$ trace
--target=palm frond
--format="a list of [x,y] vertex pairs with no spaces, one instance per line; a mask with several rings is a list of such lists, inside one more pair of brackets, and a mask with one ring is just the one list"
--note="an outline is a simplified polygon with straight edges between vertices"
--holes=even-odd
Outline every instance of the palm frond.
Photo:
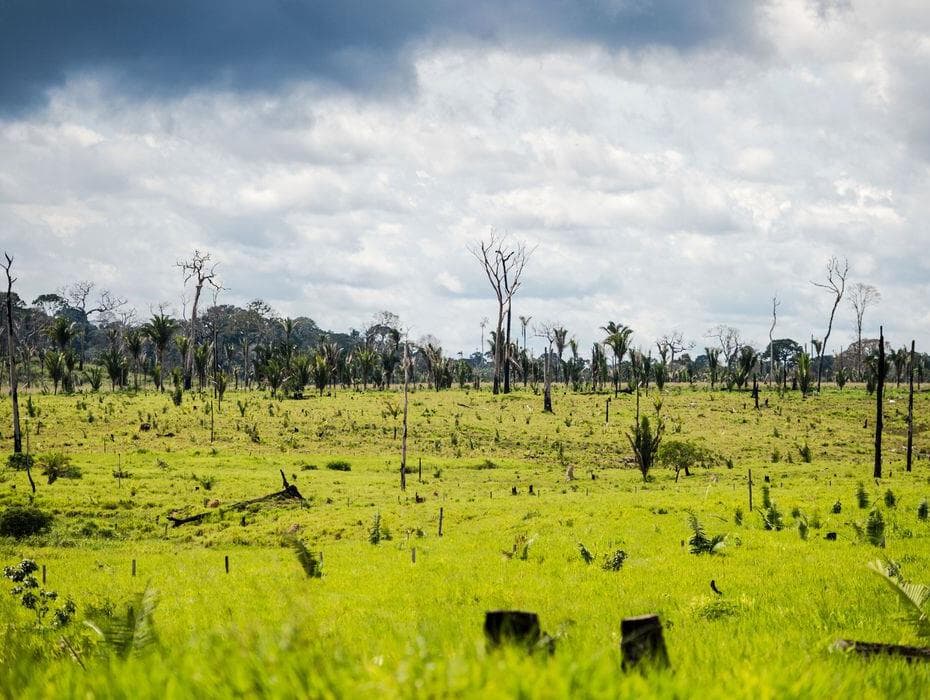
[[878,575],[898,596],[899,600],[904,608],[904,617],[914,628],[919,637],[930,637],[930,620],[924,608],[930,598],[930,587],[905,580],[896,568],[890,571],[888,563],[880,560],[875,560],[867,565],[869,569]]
[[93,619],[86,620],[84,624],[98,634],[106,645],[120,658],[126,658],[131,654],[138,654],[155,644],[157,640],[154,624],[153,614],[157,604],[157,592],[148,585],[143,592],[135,595],[127,608],[125,616],[99,616]]

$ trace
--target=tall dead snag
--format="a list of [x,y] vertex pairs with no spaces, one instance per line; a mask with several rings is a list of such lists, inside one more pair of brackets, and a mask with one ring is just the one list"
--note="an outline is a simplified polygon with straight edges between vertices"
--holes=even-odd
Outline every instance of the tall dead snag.
[[772,322],[769,333],[769,337],[770,343],[769,347],[770,357],[770,363],[768,379],[770,384],[776,379],[776,365],[774,351],[774,339],[773,335],[777,322],[777,310],[781,303],[776,294],[772,299]]
[[876,385],[876,408],[874,462],[873,477],[877,479],[881,478],[882,474],[882,441],[883,419],[883,397],[884,381],[886,372],[883,329],[880,325],[879,350],[878,368],[877,371],[878,375]]
[[849,300],[854,312],[857,332],[856,377],[857,381],[861,381],[863,377],[862,362],[862,331],[864,314],[869,307],[878,304],[881,299],[881,295],[875,286],[861,283],[857,283],[852,287]]
[[205,284],[211,285],[217,295],[223,289],[216,278],[216,264],[210,264],[211,257],[210,253],[202,253],[195,249],[192,259],[177,262],[177,267],[181,269],[184,276],[184,284],[194,280],[194,295],[188,332],[188,340],[184,363],[184,389],[191,390],[192,380],[194,351],[196,346],[196,333],[197,315],[200,296]]
[[406,463],[408,431],[408,393],[411,364],[409,354],[409,342],[405,336],[403,352],[404,392],[402,446],[400,476],[400,484],[402,491],[406,491]]
[[551,394],[552,373],[550,366],[550,362],[553,351],[552,347],[555,340],[556,330],[556,324],[546,322],[536,327],[535,332],[536,337],[545,339],[547,343],[544,360],[544,412],[553,413]]
[[72,306],[81,311],[80,338],[80,348],[79,369],[83,371],[86,353],[86,331],[90,316],[94,314],[108,314],[125,305],[127,300],[115,295],[107,290],[102,290],[99,295],[95,306],[88,308],[89,300],[92,292],[96,285],[90,281],[78,281],[68,287],[66,291],[67,296]]
[[[501,236],[492,230],[488,239],[469,247],[469,251],[481,265],[494,292],[498,306],[495,338],[494,357],[493,394],[500,394],[502,377],[506,394],[510,389],[510,326],[512,298],[520,287],[525,264],[532,252],[521,242],[511,244],[505,235]],[[505,314],[506,316],[506,336],[505,333]]]
[[821,345],[821,350],[817,373],[817,390],[820,394],[823,362],[823,355],[827,350],[827,345],[832,329],[835,313],[844,295],[846,279],[849,268],[848,260],[844,258],[842,267],[836,257],[831,257],[827,270],[827,279],[825,283],[811,282],[815,286],[826,290],[833,295],[834,301],[829,318],[827,329]]
[[4,269],[7,280],[6,306],[7,314],[9,382],[12,407],[12,415],[14,438],[14,447],[13,452],[17,454],[22,452],[22,440],[20,424],[18,397],[18,387],[15,358],[15,335],[13,317],[12,288],[17,279],[12,276],[13,257],[4,252],[6,263],[0,263]]
[[912,468],[913,432],[913,414],[914,392],[915,349],[915,341],[912,340],[908,364],[909,386],[908,412],[907,419],[907,439],[906,462],[906,471],[911,472]]

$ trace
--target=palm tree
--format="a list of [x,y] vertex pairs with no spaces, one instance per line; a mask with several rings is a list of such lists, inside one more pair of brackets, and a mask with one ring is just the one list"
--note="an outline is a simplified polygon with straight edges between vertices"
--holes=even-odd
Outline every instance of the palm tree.
[[711,388],[713,390],[718,377],[719,361],[720,349],[718,348],[705,347],[705,353],[708,360],[709,376],[711,384]]
[[142,333],[137,328],[131,328],[125,335],[125,344],[132,363],[134,379],[134,387],[138,390],[138,372],[141,365],[144,349],[144,338]]
[[58,316],[53,321],[47,330],[48,336],[62,352],[66,350],[77,333],[76,325],[63,316]]
[[614,357],[614,377],[615,397],[619,391],[620,377],[620,366],[625,355],[629,349],[629,339],[633,332],[632,329],[624,325],[611,321],[605,326],[600,328],[608,335],[604,339],[603,343],[612,349]]
[[362,346],[353,353],[354,358],[354,362],[358,370],[359,375],[363,383],[363,390],[367,390],[367,384],[374,372],[378,361],[378,354],[372,349],[366,346]]
[[746,345],[741,348],[737,363],[735,379],[738,388],[742,389],[748,380],[758,361],[758,354],[750,345]]
[[115,391],[117,385],[122,383],[123,378],[126,367],[126,360],[124,356],[117,347],[111,347],[102,353],[100,358],[106,370],[111,383],[111,391]]
[[64,357],[64,353],[60,351],[48,351],[45,355],[43,361],[44,366],[54,387],[54,394],[57,394],[58,388],[64,376],[65,366]]
[[310,373],[314,383],[319,392],[321,397],[324,391],[330,382],[331,374],[330,364],[326,357],[322,352],[318,351],[314,356],[310,368]]
[[561,373],[564,384],[567,384],[562,357],[567,344],[567,330],[563,327],[557,327],[552,329],[553,331],[553,342],[554,342],[558,359],[558,368]]
[[165,351],[178,327],[176,320],[169,317],[162,313],[152,315],[150,322],[143,327],[143,331],[152,342],[155,348],[157,373],[155,373],[157,388],[163,392],[163,368]]
[[196,347],[194,353],[193,359],[198,378],[199,388],[202,392],[206,385],[206,378],[212,347],[211,343],[205,343]]

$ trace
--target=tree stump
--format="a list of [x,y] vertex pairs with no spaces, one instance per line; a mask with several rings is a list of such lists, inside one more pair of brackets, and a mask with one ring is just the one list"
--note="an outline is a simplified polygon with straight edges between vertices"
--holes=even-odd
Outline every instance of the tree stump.
[[504,610],[486,611],[484,626],[484,631],[489,647],[497,648],[504,644],[513,644],[531,649],[540,641],[541,633],[538,617],[536,613],[522,611]]
[[651,666],[659,668],[664,668],[670,666],[664,639],[661,623],[657,614],[652,614],[625,618],[621,621],[621,642],[622,666],[624,671],[643,666]]

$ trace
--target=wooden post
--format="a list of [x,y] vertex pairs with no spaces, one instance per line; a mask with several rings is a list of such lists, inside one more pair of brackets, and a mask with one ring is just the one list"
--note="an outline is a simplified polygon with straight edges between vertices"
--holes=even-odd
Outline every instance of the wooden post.
[[413,547],[411,551],[411,557],[412,563],[416,564],[416,547]]
[[625,618],[621,622],[621,638],[622,666],[625,671],[643,665],[651,665],[655,667],[666,667],[670,665],[665,644],[661,622],[656,614]]
[[43,587],[46,583],[46,565],[42,564],[42,581]]
[[211,400],[210,405],[210,412],[211,422],[210,435],[210,439],[211,445],[214,441],[214,434],[215,436],[214,427],[214,416],[213,403]]
[[605,424],[609,424],[609,414],[610,402],[610,398],[608,397],[605,402]]
[[225,574],[229,574],[230,569],[229,558],[228,554],[224,556],[224,560]]
[[136,575],[136,561],[137,560],[133,559],[131,565],[131,574],[134,578]]
[[906,471],[911,473],[912,467],[913,429],[914,378],[915,342],[916,341],[912,340],[908,367],[909,381],[909,394],[907,424],[907,440],[906,463]]
[[876,412],[874,460],[873,478],[878,479],[882,477],[882,440],[883,418],[883,396],[885,369],[885,361],[883,327],[880,325],[879,351],[878,374],[876,392]]
[[752,512],[753,508],[753,500],[752,489],[753,483],[751,473],[751,468],[748,472],[748,482],[749,504],[749,511]]
[[418,480],[421,484],[422,482],[422,457],[418,457]]
[[443,523],[444,511],[443,507],[440,507],[439,515],[438,536],[441,537],[443,536]]

